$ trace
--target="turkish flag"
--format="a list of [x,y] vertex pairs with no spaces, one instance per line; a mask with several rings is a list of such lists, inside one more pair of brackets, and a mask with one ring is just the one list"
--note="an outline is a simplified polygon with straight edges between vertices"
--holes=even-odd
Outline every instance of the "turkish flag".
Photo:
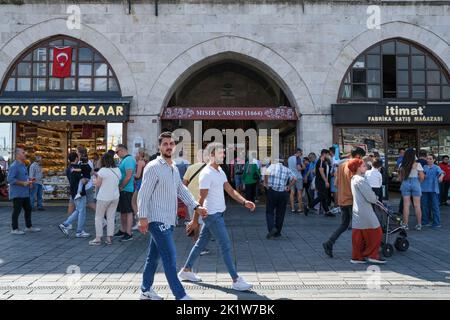
[[53,50],[53,66],[52,71],[53,77],[62,78],[69,77],[71,73],[72,51],[72,47],[54,47]]

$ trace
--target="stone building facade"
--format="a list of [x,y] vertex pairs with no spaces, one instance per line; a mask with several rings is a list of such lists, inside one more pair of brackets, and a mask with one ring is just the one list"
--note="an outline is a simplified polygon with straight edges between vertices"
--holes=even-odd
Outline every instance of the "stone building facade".
[[[394,38],[407,40],[426,48],[447,68],[450,64],[450,1],[316,1],[312,0],[296,1],[196,1],[190,0],[156,1],[37,1],[3,1],[0,5],[0,75],[3,83],[12,64],[25,50],[41,40],[58,35],[65,35],[81,40],[94,48],[104,56],[117,76],[122,96],[131,98],[130,121],[127,125],[127,139],[130,144],[137,137],[142,137],[148,149],[156,149],[157,137],[161,128],[161,115],[173,95],[183,82],[198,71],[221,60],[234,61],[250,66],[274,82],[284,93],[289,103],[298,113],[296,144],[306,151],[316,151],[333,144],[332,107],[337,101],[342,80],[355,59],[368,48],[384,40]],[[66,11],[74,2],[80,9],[80,28],[67,28],[67,21],[73,12]],[[371,25],[376,16],[379,9],[379,27]]]

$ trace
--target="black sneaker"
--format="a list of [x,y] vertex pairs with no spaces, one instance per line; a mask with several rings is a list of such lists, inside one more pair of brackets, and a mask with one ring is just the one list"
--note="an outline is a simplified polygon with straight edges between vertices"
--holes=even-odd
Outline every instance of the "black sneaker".
[[305,206],[304,209],[304,215],[307,216],[308,216],[309,210],[308,206]]
[[133,236],[128,234],[126,234],[118,241],[123,242],[125,242],[133,240]]
[[125,233],[120,230],[118,232],[117,231],[115,235],[114,233],[114,237],[122,237],[127,233]]
[[45,211],[45,208],[39,207],[41,208],[36,209],[39,211]]
[[331,258],[333,258],[333,246],[331,242],[330,241],[326,241],[328,242],[323,243],[323,247],[326,254]]
[[278,232],[279,231],[275,228],[274,228],[267,234],[266,238],[269,239],[270,239],[275,236]]
[[273,236],[276,238],[282,237],[281,236],[281,234],[282,233],[278,232]]

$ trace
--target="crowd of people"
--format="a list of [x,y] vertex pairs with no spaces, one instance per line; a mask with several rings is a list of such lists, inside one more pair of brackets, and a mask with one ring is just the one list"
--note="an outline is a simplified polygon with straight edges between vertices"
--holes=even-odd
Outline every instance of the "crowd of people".
[[[208,243],[213,239],[217,240],[222,258],[232,281],[232,288],[236,290],[250,290],[252,285],[239,276],[232,258],[231,244],[224,218],[226,210],[225,194],[251,212],[259,201],[265,198],[267,234],[269,240],[281,237],[286,211],[307,216],[314,211],[327,217],[334,217],[340,212],[341,224],[322,246],[329,257],[333,258],[333,247],[340,235],[352,226],[352,263],[387,263],[379,254],[383,231],[372,206],[383,201],[386,176],[384,159],[376,151],[367,155],[365,150],[355,147],[347,157],[341,154],[336,146],[321,150],[320,155],[311,153],[305,158],[301,149],[286,159],[281,155],[274,159],[261,161],[253,154],[226,160],[227,149],[218,143],[212,143],[198,153],[197,162],[191,165],[180,153],[174,158],[176,143],[170,131],[159,136],[159,151],[151,157],[141,148],[133,157],[123,143],[101,156],[89,160],[86,148],[80,147],[68,155],[69,164],[66,171],[70,186],[70,198],[67,218],[57,227],[68,237],[76,222],[75,238],[88,238],[92,236],[85,230],[87,207],[95,211],[95,237],[88,242],[90,246],[111,245],[116,237],[121,242],[133,240],[133,230],[151,234],[148,255],[144,265],[141,299],[162,299],[152,288],[155,273],[160,259],[172,292],[177,299],[189,300],[181,281],[199,282],[201,278],[192,270],[200,254],[208,254]],[[402,199],[399,210],[403,215],[403,228],[408,231],[410,205],[415,209],[417,222],[414,230],[421,230],[423,226],[440,227],[440,205],[447,205],[447,197],[450,184],[449,156],[442,157],[442,162],[437,165],[435,156],[420,149],[418,159],[414,149],[401,149],[397,163]],[[10,198],[13,203],[12,234],[19,235],[42,230],[32,225],[31,213],[34,209],[43,210],[41,158],[37,157],[28,169],[25,164],[26,152],[18,147],[15,153],[15,162],[10,166],[7,179],[10,186]],[[186,234],[192,237],[193,247],[182,269],[177,272],[175,243],[172,236],[174,227],[179,224],[180,209],[184,204],[187,208],[185,219]],[[18,219],[22,208],[25,213],[25,231],[20,230]],[[116,228],[116,212],[120,212],[120,226]]]

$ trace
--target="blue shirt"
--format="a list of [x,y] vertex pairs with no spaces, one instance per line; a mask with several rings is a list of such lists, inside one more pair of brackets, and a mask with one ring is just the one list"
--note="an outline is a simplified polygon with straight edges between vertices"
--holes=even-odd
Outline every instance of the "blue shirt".
[[310,162],[310,164],[308,166],[306,173],[310,171],[311,171],[311,172],[308,177],[308,182],[312,182],[312,181],[315,176],[315,168],[317,161],[317,160],[313,162]]
[[9,199],[11,200],[15,198],[25,198],[30,197],[30,186],[25,186],[17,185],[16,182],[19,181],[28,181],[29,179],[28,172],[25,164],[17,160],[10,166],[9,170],[7,180],[9,184]]
[[120,183],[121,185],[126,176],[126,171],[128,170],[132,170],[132,175],[129,181],[125,187],[124,186],[123,191],[132,192],[134,192],[134,176],[136,172],[136,162],[134,158],[129,155],[122,159],[120,163],[119,168],[121,172],[121,178]]
[[440,167],[436,165],[433,164],[433,166],[426,165],[423,167],[425,176],[425,180],[421,183],[421,188],[422,192],[433,192],[439,194],[439,183],[438,179],[440,175],[444,173]]
[[302,172],[297,169],[297,165],[301,165],[302,164],[298,157],[294,155],[288,158],[288,168],[290,169],[297,179],[301,179],[302,177]]
[[404,157],[403,156],[399,156],[396,162],[397,167],[399,167],[400,166],[402,162]]

